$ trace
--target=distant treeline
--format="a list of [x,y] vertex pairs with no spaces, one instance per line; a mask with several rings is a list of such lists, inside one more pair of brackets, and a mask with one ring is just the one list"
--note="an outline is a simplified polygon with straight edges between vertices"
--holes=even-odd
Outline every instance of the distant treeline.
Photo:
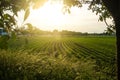
[[90,33],[86,32],[82,33],[83,32],[70,31],[66,30],[58,31],[59,30],[47,31],[41,30],[35,27],[32,28],[27,28],[23,29],[23,28],[17,30],[17,34],[20,35],[61,35],[65,36],[63,35],[71,36],[75,35],[78,36],[82,36],[95,35],[100,35],[98,36],[107,35],[113,36],[116,34],[114,33],[110,33],[112,34],[104,32],[102,33]]

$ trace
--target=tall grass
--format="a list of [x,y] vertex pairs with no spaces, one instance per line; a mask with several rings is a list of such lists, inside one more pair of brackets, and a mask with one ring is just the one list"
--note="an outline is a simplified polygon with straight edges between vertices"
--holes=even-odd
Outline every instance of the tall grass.
[[96,67],[95,62],[96,61],[81,59],[83,60],[79,60],[73,57],[74,58],[69,58],[66,56],[61,57],[63,58],[56,58],[52,56],[50,56],[46,54],[41,54],[43,53],[37,54],[36,53],[30,54],[26,52],[20,51],[18,51],[14,52],[14,53],[10,51],[0,50],[0,80],[98,80],[98,75],[94,68]]

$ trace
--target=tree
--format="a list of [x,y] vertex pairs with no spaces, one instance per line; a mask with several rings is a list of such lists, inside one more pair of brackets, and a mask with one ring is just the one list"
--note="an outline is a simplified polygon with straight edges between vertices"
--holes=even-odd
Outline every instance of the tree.
[[[117,46],[117,62],[118,70],[118,74],[119,76],[120,74],[120,1],[118,0],[102,0],[104,5],[105,5],[108,11],[109,11],[113,18],[115,23],[116,32]],[[118,75],[118,79],[120,79],[120,78]]]
[[[15,18],[16,17],[18,16],[17,12],[21,11],[19,10],[24,10],[25,11],[24,20],[25,21],[29,15],[30,13],[30,5],[31,7],[31,4],[34,9],[39,7],[44,4],[47,0],[0,0],[0,27],[4,28],[9,34],[10,32],[14,33],[19,30],[15,29],[15,27],[17,27],[16,21]],[[8,45],[6,43],[8,42],[9,38],[4,38],[2,39],[6,39],[2,41],[4,41],[4,44]],[[5,46],[1,44],[0,44],[1,46]]]
[[[85,3],[90,3],[90,4],[89,8],[92,9],[93,12],[96,12],[96,14],[99,14],[100,18],[99,16],[99,20],[103,21],[103,19],[106,23],[106,18],[113,18],[113,20],[115,24],[116,25],[111,27],[114,29],[116,29],[116,33],[117,45],[117,62],[118,70],[117,69],[118,73],[119,76],[120,74],[120,65],[119,67],[120,63],[120,1],[118,0],[64,0],[65,5],[69,6],[68,7],[67,9],[69,12],[70,7],[75,6],[81,7],[78,5],[81,5],[81,1],[83,1]],[[118,79],[120,78],[118,75]]]

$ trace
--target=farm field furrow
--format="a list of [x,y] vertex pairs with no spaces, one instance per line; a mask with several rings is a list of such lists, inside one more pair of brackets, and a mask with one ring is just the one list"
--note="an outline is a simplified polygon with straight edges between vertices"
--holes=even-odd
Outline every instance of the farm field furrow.
[[75,42],[68,41],[67,43],[70,48],[74,51],[76,52],[71,54],[78,56],[77,57],[79,58],[82,57],[88,57],[88,53],[85,53],[87,52],[77,47],[74,43]]
[[[109,60],[109,57],[104,55],[103,52],[100,52],[93,49],[91,49],[87,47],[85,47],[79,44],[75,43],[74,43],[76,46],[77,47],[80,49],[81,49],[87,53],[88,53],[88,56],[90,56],[90,55],[97,59],[101,59],[108,62],[107,60]],[[105,58],[104,59],[104,57],[105,57]]]

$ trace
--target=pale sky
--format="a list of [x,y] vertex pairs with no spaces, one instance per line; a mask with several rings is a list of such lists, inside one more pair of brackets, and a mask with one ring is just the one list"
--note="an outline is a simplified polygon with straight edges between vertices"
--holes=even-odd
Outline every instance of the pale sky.
[[[92,33],[96,32],[98,33],[103,32],[106,28],[106,26],[104,22],[100,22],[100,20],[98,23],[98,17],[99,19],[98,15],[94,15],[96,14],[91,12],[93,11],[87,9],[88,7],[87,5],[83,5],[83,7],[81,8],[76,8],[78,7],[71,8],[71,13],[69,14],[63,14],[61,10],[62,8],[63,7],[59,4],[50,5],[49,3],[46,3],[43,7],[37,10],[31,10],[30,16],[28,18],[25,22],[29,22],[33,24],[35,26],[41,29],[42,30],[52,31],[52,30],[56,29],[60,31],[63,30],[77,31],[82,32],[87,32]],[[17,18],[18,24],[19,25],[21,25],[23,20],[24,15],[22,14],[25,12],[20,12],[19,15],[18,20]]]

